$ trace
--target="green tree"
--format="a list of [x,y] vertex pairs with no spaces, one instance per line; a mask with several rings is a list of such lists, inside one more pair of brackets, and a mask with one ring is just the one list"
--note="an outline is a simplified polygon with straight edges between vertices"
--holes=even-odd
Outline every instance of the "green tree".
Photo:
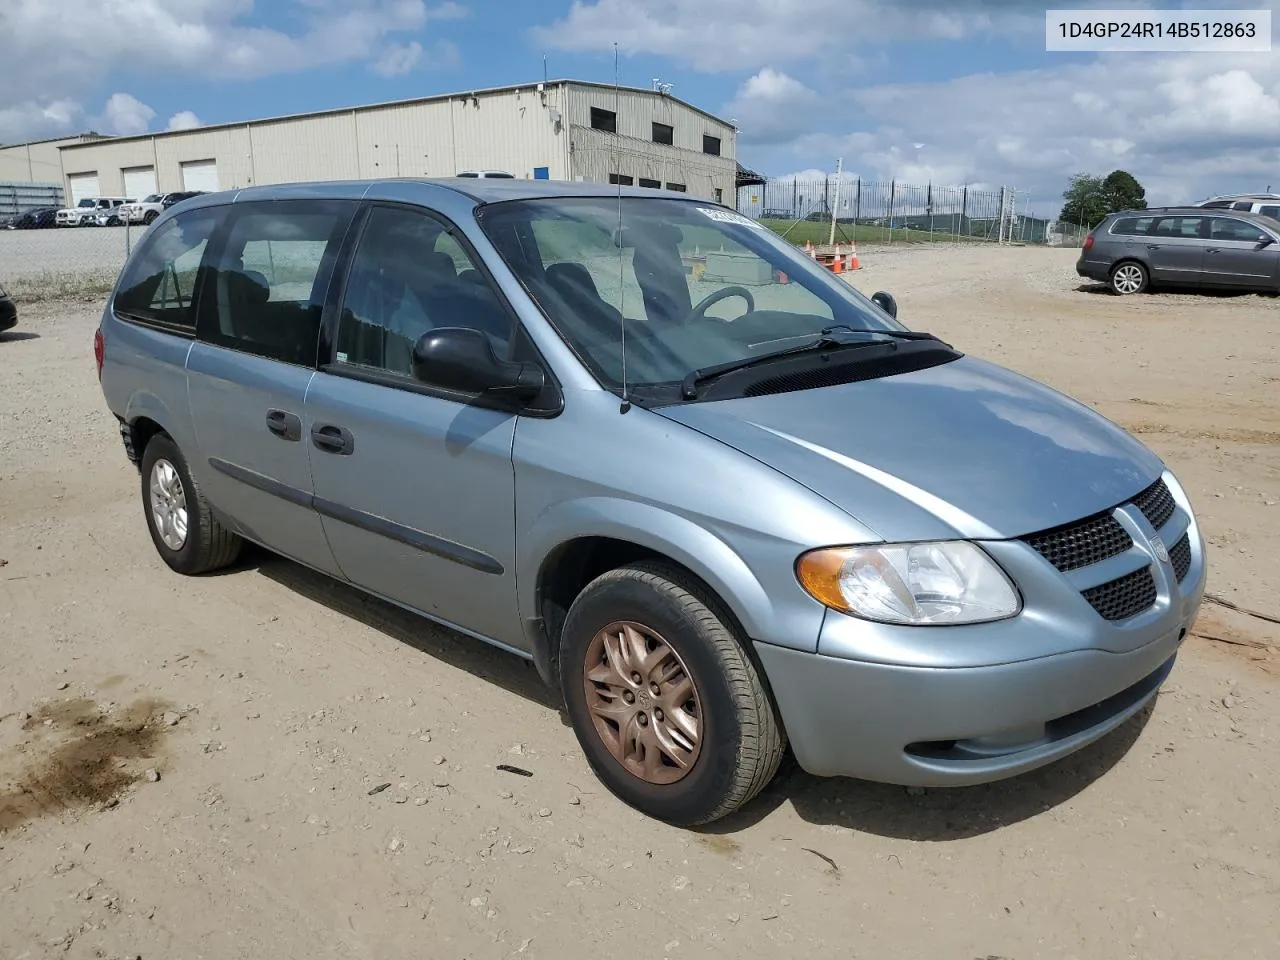
[[1116,170],[1103,177],[1082,173],[1072,176],[1068,189],[1063,192],[1064,204],[1058,219],[1092,229],[1109,213],[1121,210],[1146,208],[1145,190],[1131,174],[1122,170]]
[[1144,188],[1131,174],[1122,170],[1116,170],[1106,176],[1102,182],[1102,187],[1107,196],[1111,211],[1131,209],[1143,209],[1147,207]]

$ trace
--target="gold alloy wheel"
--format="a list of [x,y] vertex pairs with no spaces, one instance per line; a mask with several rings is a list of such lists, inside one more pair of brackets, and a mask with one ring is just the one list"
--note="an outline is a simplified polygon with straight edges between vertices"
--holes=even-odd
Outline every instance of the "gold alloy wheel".
[[658,633],[634,621],[615,621],[597,632],[588,646],[585,658],[584,681],[587,705],[597,733],[614,758],[632,774],[647,783],[663,785],[677,782],[689,773],[699,757],[704,721],[698,691],[679,654]]

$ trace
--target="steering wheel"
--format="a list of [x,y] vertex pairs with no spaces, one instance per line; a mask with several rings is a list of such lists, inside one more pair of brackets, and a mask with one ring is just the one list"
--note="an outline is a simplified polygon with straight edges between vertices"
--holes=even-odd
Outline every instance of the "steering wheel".
[[750,291],[742,286],[728,286],[710,294],[693,307],[689,315],[690,320],[700,317],[704,319],[713,319],[719,322],[730,322],[717,317],[707,318],[705,314],[707,309],[720,301],[734,296],[742,298],[747,304],[746,314],[755,311],[755,301]]

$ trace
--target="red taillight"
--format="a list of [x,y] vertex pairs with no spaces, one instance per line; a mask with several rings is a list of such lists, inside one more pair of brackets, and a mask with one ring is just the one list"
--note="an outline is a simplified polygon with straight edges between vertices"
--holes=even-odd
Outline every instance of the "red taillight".
[[95,332],[93,343],[94,356],[96,365],[98,378],[101,379],[104,357],[104,338],[100,327]]
[[1083,249],[1087,250],[1091,249],[1094,243],[1094,238],[1093,234],[1086,235],[1083,245]]

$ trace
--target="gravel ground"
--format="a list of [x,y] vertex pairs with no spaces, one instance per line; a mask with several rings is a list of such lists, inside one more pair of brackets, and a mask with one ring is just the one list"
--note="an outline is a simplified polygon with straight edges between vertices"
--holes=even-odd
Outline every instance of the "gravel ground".
[[[1280,626],[1210,604],[1154,709],[1081,754],[1013,782],[926,794],[787,771],[741,815],[704,832],[674,830],[632,813],[601,789],[530,667],[259,552],[227,574],[187,580],[167,572],[143,527],[138,487],[94,378],[91,345],[96,303],[24,304],[19,329],[0,337],[0,377],[5,399],[0,460],[0,958],[568,958],[621,954],[650,958],[1157,958],[1273,958],[1279,955]],[[1280,360],[1273,298],[1104,295],[1080,284],[1068,250],[967,248],[863,251],[857,286],[895,292],[904,321],[1072,393],[1136,433],[1163,455],[1189,489],[1210,542],[1210,592],[1274,617],[1280,544]]]

